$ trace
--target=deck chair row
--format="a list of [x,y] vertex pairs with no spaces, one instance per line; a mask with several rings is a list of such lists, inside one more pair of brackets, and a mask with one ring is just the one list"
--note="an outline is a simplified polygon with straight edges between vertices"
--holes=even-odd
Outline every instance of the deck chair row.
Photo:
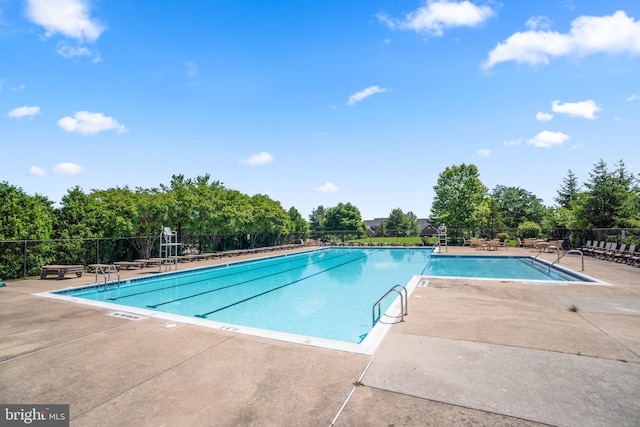
[[640,249],[638,249],[636,244],[629,245],[625,244],[619,244],[615,242],[595,241],[588,241],[584,247],[578,248],[580,250],[586,255],[600,259],[640,267]]

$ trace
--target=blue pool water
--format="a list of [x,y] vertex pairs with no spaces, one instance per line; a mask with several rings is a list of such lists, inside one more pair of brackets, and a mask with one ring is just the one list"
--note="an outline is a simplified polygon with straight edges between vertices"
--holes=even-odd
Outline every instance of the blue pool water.
[[[373,249],[330,248],[316,251],[174,273],[153,278],[136,279],[116,287],[71,290],[59,291],[65,295],[188,316],[231,324],[354,343],[360,343],[372,328],[372,305],[394,285],[405,284],[424,269],[431,254],[431,249],[405,249],[401,248]],[[386,298],[381,308],[383,313],[393,303],[393,298]]]
[[549,264],[527,257],[482,256],[474,255],[436,255],[431,258],[422,273],[423,275],[432,276],[461,277],[536,280],[569,281],[593,281],[593,279],[565,270],[554,268],[549,269]]
[[[533,280],[584,281],[589,279],[570,272],[552,269],[550,273],[548,265],[528,257],[465,256],[433,255],[430,248],[327,248],[314,251],[170,273],[124,281],[118,285],[97,285],[81,288],[62,290],[54,293],[89,300],[213,321],[228,325],[234,325],[352,343],[360,343],[372,330],[372,305],[395,284],[406,285],[414,275],[499,278]],[[393,302],[393,298],[386,298],[380,307],[383,314]]]

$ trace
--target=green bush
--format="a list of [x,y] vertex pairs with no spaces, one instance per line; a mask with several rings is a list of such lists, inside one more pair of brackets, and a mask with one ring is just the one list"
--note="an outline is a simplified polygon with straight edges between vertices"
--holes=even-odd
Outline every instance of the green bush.
[[531,221],[524,221],[523,223],[519,224],[518,229],[518,233],[521,238],[537,238],[541,235],[542,229],[540,225],[535,222]]

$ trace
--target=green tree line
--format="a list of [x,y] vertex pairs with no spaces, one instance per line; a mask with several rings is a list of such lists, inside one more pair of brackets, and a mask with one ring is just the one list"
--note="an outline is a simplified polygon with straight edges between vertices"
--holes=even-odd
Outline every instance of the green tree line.
[[[72,188],[63,196],[59,207],[54,207],[54,202],[41,195],[32,196],[6,182],[0,183],[0,241],[44,241],[38,245],[32,244],[27,252],[29,266],[38,266],[53,262],[68,263],[96,262],[96,256],[113,260],[150,257],[164,227],[170,227],[185,236],[197,236],[199,240],[190,243],[202,249],[212,250],[229,248],[270,246],[282,243],[281,237],[293,233],[306,233],[308,225],[295,208],[285,211],[279,202],[261,194],[249,196],[225,187],[218,181],[212,181],[209,175],[188,179],[181,175],[174,175],[169,185],[161,185],[156,188],[137,188],[119,187],[85,192],[79,187]],[[21,277],[25,248],[18,242],[0,244],[0,278]],[[87,243],[87,239],[110,239],[102,244],[101,253],[96,255],[97,248]]]
[[477,230],[517,230],[518,237],[539,237],[557,229],[573,230],[570,236],[572,245],[582,244],[590,230],[613,228],[640,228],[640,191],[639,180],[627,170],[623,160],[618,161],[611,171],[604,160],[599,160],[589,173],[589,178],[581,186],[573,171],[569,170],[557,191],[554,206],[544,206],[541,199],[525,189],[498,185],[491,191],[483,184],[477,167],[472,164],[454,165],[446,168],[440,175],[434,188],[435,194],[431,210],[431,222],[435,224],[445,224],[450,228],[467,230],[470,234]]
[[[295,207],[285,210],[279,202],[261,194],[250,196],[226,187],[208,175],[188,179],[181,175],[174,175],[169,184],[151,188],[118,187],[87,192],[76,186],[67,191],[58,206],[42,195],[28,195],[22,189],[0,181],[0,278],[20,278],[29,265],[29,274],[35,274],[37,267],[51,262],[76,263],[83,260],[106,261],[151,257],[163,227],[170,227],[187,238],[186,242],[200,250],[222,250],[230,248],[267,246],[291,242],[282,239],[305,238],[309,232],[322,233],[341,232],[340,238],[364,236],[366,228],[359,209],[351,203],[341,203],[333,207],[317,206],[306,221]],[[629,172],[621,159],[611,171],[602,159],[589,172],[589,178],[581,186],[571,169],[558,188],[554,206],[544,206],[541,199],[523,188],[498,185],[491,191],[482,183],[477,166],[464,164],[447,167],[440,175],[435,186],[430,221],[435,227],[443,223],[450,229],[474,230],[489,229],[496,233],[502,230],[517,230],[518,237],[532,237],[548,234],[555,229],[573,229],[570,239],[573,245],[584,243],[590,230],[600,228],[640,228],[640,188],[638,178]],[[377,230],[378,235],[392,234],[416,236],[419,232],[417,215],[395,208]],[[25,241],[41,241],[27,249]],[[96,239],[94,246],[86,244],[87,240]]]

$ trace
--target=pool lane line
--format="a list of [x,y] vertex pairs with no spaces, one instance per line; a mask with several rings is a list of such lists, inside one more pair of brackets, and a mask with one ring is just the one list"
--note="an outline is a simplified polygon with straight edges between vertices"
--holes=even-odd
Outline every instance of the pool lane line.
[[[162,287],[144,291],[137,292],[113,298],[108,298],[108,300],[114,301],[123,298],[151,293],[167,289],[174,289],[183,286],[189,285],[200,282],[205,282],[237,274],[237,272],[229,272],[229,273],[217,275],[213,277],[209,276],[208,277],[190,281],[187,283]],[[271,267],[298,261],[304,258],[299,254],[294,254],[294,255],[283,257],[283,261],[271,264],[266,266],[264,265],[257,266],[243,271],[243,273],[251,272]],[[200,271],[184,271],[184,274],[202,275],[211,274],[211,269],[215,270],[224,267],[234,267],[233,263],[231,264],[221,264],[204,268]],[[167,278],[159,277],[154,278],[150,278],[148,282],[153,282],[154,280],[163,281],[167,280]],[[136,284],[142,286],[146,284],[142,281]],[[292,260],[291,258],[297,258]],[[264,261],[265,259],[259,260]]]
[[[156,288],[150,290],[137,292],[126,295],[110,298],[106,298],[111,301],[117,301],[117,300],[156,292],[168,289],[174,289],[179,287],[191,285],[195,283],[216,280],[221,278],[238,274],[237,272],[229,272],[229,273],[197,280],[191,281],[187,283]],[[262,265],[262,266],[243,271],[243,273],[257,271],[266,268],[268,268],[297,261],[298,260],[288,260],[276,263],[266,266]],[[349,255],[347,254],[342,254],[337,256],[320,260],[305,264],[305,266],[310,265],[329,260],[339,257]],[[204,270],[201,274],[207,274]]]
[[[327,261],[345,256],[352,254],[351,252],[347,254],[343,254],[326,260],[321,260],[310,264],[306,264],[302,266],[299,266],[285,270],[279,271],[273,273],[258,277],[217,288],[201,292],[187,296],[168,301],[153,305],[147,305],[146,307],[153,309],[165,305],[185,300],[196,297],[226,289],[259,280],[269,277],[274,276],[307,267],[309,265],[317,264],[323,261]],[[355,258],[357,259],[363,258],[361,257]],[[326,269],[321,271],[326,271]],[[366,257],[367,255],[363,256]]]
[[[228,305],[212,311],[202,314],[193,315],[196,317],[203,318],[207,316],[226,309],[248,301],[253,299],[283,288],[302,281],[315,276],[319,275],[331,270],[341,267],[345,265],[363,258],[367,258],[370,254],[365,254],[356,258],[337,265],[310,275],[271,289],[252,296]],[[371,253],[374,253],[381,250],[378,250]]]

